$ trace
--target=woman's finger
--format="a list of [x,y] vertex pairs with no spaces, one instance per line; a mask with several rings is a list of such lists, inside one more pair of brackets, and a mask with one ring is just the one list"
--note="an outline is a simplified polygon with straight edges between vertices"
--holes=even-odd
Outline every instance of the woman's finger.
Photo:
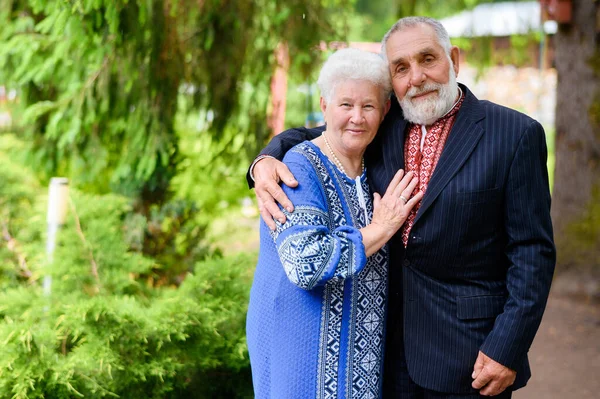
[[407,209],[409,213],[415,205],[423,198],[423,192],[419,191],[419,192],[410,198],[406,204],[405,205],[405,206]]
[[404,195],[407,199],[409,197],[404,194],[404,190],[405,191],[407,186],[416,178],[414,172],[410,171],[403,177],[396,187],[394,192],[394,196],[399,197],[400,195]]
[[418,184],[418,178],[414,177],[413,177],[404,189],[403,189],[399,195],[403,197],[408,200],[411,196]]
[[384,195],[385,196],[393,196],[397,186],[403,178],[405,174],[403,169],[399,169],[394,176],[392,180],[388,186]]

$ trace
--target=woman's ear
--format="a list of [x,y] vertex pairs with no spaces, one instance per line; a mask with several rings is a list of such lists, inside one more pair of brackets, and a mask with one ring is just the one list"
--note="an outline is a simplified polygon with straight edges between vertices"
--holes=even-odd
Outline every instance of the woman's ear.
[[325,101],[325,100],[321,95],[320,100],[320,107],[323,114],[325,114],[326,110],[327,104]]

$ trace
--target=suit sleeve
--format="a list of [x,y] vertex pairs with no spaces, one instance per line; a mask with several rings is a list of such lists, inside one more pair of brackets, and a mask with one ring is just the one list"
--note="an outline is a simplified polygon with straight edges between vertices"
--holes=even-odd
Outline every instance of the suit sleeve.
[[[343,280],[357,274],[364,268],[367,260],[361,232],[353,226],[331,227],[333,222],[330,218],[324,193],[316,177],[316,172],[304,157],[298,154],[289,154],[293,157],[286,156],[286,164],[299,182],[296,188],[282,186],[286,194],[295,205],[294,211],[290,213],[284,210],[287,219],[285,224],[277,223],[277,228],[271,234],[276,246],[281,263],[289,280],[302,289],[309,290],[333,280]],[[306,160],[297,162],[298,158]]]
[[[313,129],[297,128],[289,129],[273,137],[267,146],[260,152],[258,156],[263,155],[269,155],[281,161],[289,149],[302,142],[307,140],[311,140],[317,137],[325,130],[325,126],[321,126]],[[250,176],[250,169],[248,169],[246,177],[248,185],[250,189],[254,188],[254,182]]]
[[547,168],[547,152],[545,135],[542,126],[534,120],[520,138],[509,172],[505,194],[504,220],[507,237],[506,255],[509,261],[509,266],[506,278],[507,282],[508,298],[503,312],[497,317],[493,328],[481,347],[481,351],[496,361],[512,369],[526,356],[540,324],[549,293],[556,260],[556,253],[550,216],[550,195]]

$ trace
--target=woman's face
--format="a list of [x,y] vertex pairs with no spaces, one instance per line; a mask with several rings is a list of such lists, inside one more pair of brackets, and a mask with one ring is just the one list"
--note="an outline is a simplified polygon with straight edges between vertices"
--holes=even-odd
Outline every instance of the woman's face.
[[390,100],[383,101],[380,87],[367,81],[359,81],[350,80],[339,83],[335,88],[331,99],[327,105],[321,96],[321,107],[327,126],[327,138],[338,151],[347,156],[358,156],[362,155],[367,146],[374,138],[379,126],[390,107]]

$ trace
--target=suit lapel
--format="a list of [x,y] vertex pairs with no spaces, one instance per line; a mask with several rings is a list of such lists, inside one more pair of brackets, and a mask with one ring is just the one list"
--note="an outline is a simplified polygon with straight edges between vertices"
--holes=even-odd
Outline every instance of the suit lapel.
[[441,155],[429,183],[420,208],[413,223],[417,223],[420,217],[432,204],[439,195],[443,189],[462,166],[475,148],[476,144],[484,133],[483,129],[477,122],[485,117],[485,112],[478,99],[462,84],[461,88],[465,93],[465,99],[457,116]]

